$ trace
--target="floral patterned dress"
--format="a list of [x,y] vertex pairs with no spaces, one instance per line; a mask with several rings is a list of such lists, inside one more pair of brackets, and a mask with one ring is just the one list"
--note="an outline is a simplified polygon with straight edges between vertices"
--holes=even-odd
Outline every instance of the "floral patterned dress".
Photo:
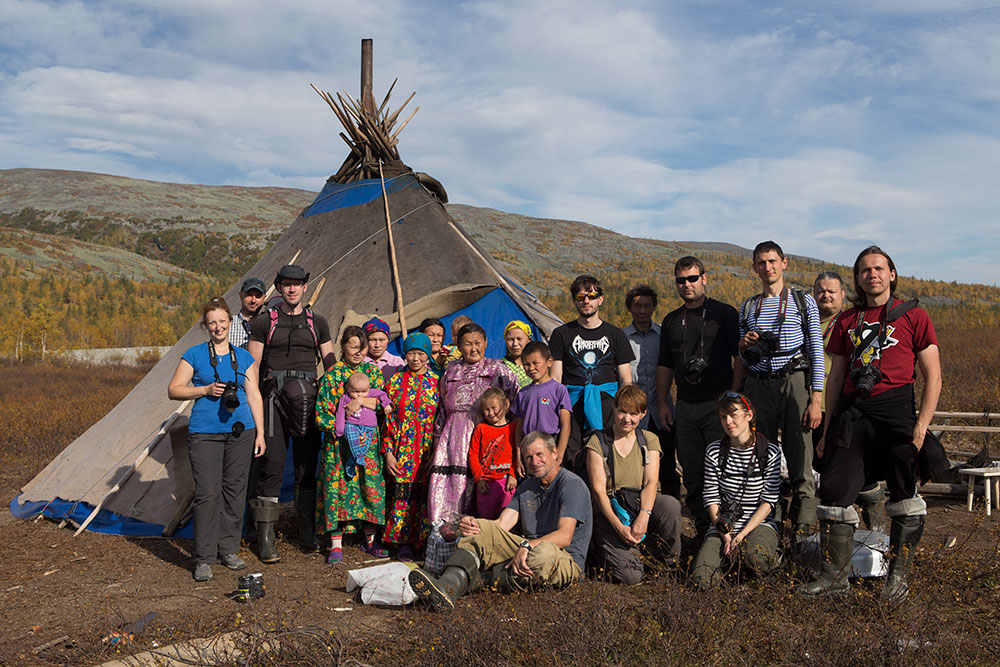
[[383,540],[391,543],[422,545],[429,531],[429,525],[426,521],[426,480],[430,454],[433,443],[434,420],[438,404],[438,376],[429,370],[423,373],[415,373],[407,368],[395,374],[387,384],[386,392],[393,405],[393,411],[386,421],[384,448],[392,452],[395,457],[400,475],[396,477],[393,494],[388,509]]
[[363,466],[359,465],[357,474],[351,481],[344,477],[343,462],[349,453],[346,439],[334,437],[336,410],[338,402],[345,392],[346,381],[357,370],[369,376],[371,387],[384,390],[385,382],[380,370],[372,363],[364,362],[353,368],[342,360],[329,369],[321,381],[316,404],[316,422],[320,430],[324,431],[324,442],[320,457],[317,491],[317,513],[316,528],[318,533],[357,532],[366,523],[380,525],[385,523],[385,483],[383,473],[383,459],[379,451],[368,451]]

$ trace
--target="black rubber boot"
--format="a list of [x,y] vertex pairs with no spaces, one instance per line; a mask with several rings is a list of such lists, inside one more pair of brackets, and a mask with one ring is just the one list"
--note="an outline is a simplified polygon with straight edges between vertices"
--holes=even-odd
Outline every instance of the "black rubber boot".
[[483,588],[492,591],[503,594],[527,591],[527,587],[523,585],[513,573],[511,569],[507,568],[505,562],[497,565],[483,573]]
[[864,489],[858,494],[857,503],[861,510],[861,516],[868,530],[885,531],[885,524],[886,520],[884,506],[885,492],[880,484],[871,489]]
[[270,564],[280,561],[280,556],[276,548],[276,540],[275,527],[280,515],[280,505],[276,501],[257,498],[249,501],[250,508],[256,525],[257,531],[258,557],[261,563]]
[[883,601],[891,603],[901,602],[908,597],[909,591],[907,580],[911,564],[924,529],[924,516],[899,516],[891,518],[890,539],[890,561],[886,583],[881,595]]
[[315,532],[315,506],[316,492],[314,488],[310,490],[295,490],[295,509],[296,523],[300,539],[306,552],[315,552],[320,550],[320,545]]
[[413,569],[407,576],[411,587],[418,598],[425,601],[436,611],[451,611],[459,597],[477,590],[482,586],[482,578],[478,568],[478,559],[472,552],[465,549],[457,549],[447,562],[442,575],[436,578],[421,568]]
[[820,520],[820,542],[823,559],[820,575],[813,581],[802,585],[797,590],[800,595],[811,597],[838,595],[845,593],[849,590],[850,561],[853,551],[855,527],[851,524]]

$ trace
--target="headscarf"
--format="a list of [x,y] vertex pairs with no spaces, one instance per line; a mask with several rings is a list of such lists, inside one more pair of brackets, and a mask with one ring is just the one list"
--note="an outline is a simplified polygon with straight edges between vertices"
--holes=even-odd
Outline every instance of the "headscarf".
[[521,320],[513,320],[507,324],[504,330],[504,336],[513,328],[518,328],[522,330],[529,339],[532,337],[532,331],[530,325]]
[[376,317],[374,317],[362,324],[362,329],[369,335],[375,332],[379,332],[384,333],[388,338],[390,335],[390,329],[388,324],[384,321]]
[[431,342],[428,336],[422,333],[414,333],[407,336],[402,345],[404,357],[409,350],[418,350],[422,351],[426,354],[428,361],[432,361]]

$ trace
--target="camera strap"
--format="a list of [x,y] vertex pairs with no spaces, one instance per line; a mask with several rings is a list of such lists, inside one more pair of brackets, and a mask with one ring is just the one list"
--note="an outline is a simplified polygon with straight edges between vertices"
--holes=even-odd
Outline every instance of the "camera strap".
[[[212,367],[216,382],[222,383],[217,369],[218,363],[218,356],[215,350],[214,342],[208,340],[209,356],[210,363]],[[232,368],[234,373],[234,380],[238,385],[239,367],[235,352],[231,345],[229,354]]]
[[[705,341],[705,333],[707,310],[707,297],[706,301],[703,305],[701,316],[701,323],[699,337],[699,346],[697,356],[704,359]],[[686,322],[688,309],[685,307],[682,317],[682,341],[686,343],[687,338],[686,333]],[[691,354],[687,352],[685,362],[691,359]]]

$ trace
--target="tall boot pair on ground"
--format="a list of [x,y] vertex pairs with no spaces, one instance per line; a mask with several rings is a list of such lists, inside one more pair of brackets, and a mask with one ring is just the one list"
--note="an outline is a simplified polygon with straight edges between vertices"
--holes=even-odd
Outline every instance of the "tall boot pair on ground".
[[473,593],[482,588],[504,593],[513,592],[522,592],[527,589],[502,562],[484,573],[479,570],[480,561],[472,551],[458,548],[448,560],[440,577],[434,577],[428,572],[420,568],[412,570],[409,574],[409,584],[419,599],[425,601],[436,611],[451,611],[461,596]]
[[[854,544],[855,524],[841,521],[820,520],[821,550],[823,561],[820,575],[813,581],[799,587],[799,594],[809,597],[815,597],[845,594],[850,589],[849,577]],[[890,539],[890,558],[886,583],[881,595],[883,602],[900,603],[908,597],[909,591],[907,580],[914,555],[924,528],[924,516],[895,516],[891,518]]]
[[[256,526],[258,558],[263,563],[272,565],[281,559],[276,546],[276,527],[280,514],[280,504],[276,498],[256,498],[249,501],[252,516]],[[297,528],[305,549],[310,552],[317,551],[320,547],[315,535],[314,513],[315,509],[315,490],[297,490],[295,494],[295,511]]]

